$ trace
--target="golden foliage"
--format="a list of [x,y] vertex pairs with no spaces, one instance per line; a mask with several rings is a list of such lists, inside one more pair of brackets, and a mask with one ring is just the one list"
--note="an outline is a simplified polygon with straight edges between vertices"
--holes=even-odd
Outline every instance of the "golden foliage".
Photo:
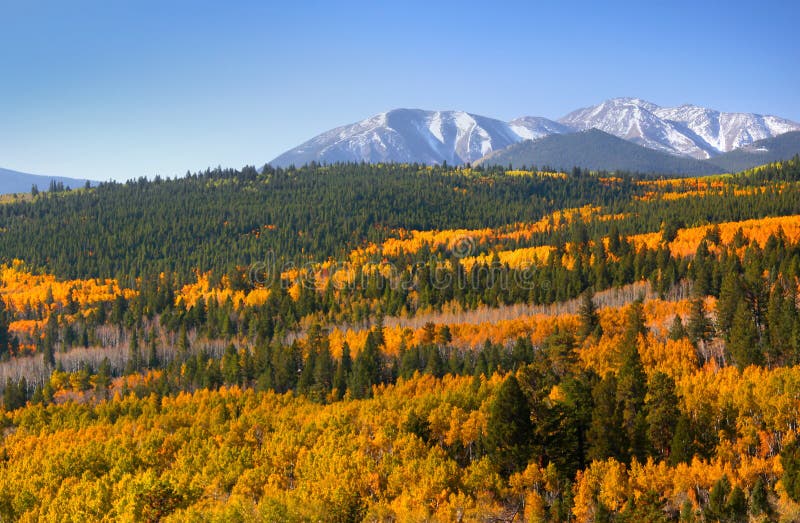
[[215,287],[210,284],[210,273],[197,273],[195,283],[184,285],[175,295],[175,305],[187,308],[194,307],[201,297],[207,304],[212,298],[219,303],[225,303],[229,298],[237,310],[244,306],[260,306],[266,302],[270,293],[269,289],[258,287],[247,291],[243,290],[232,290],[227,277],[223,277],[220,285]]

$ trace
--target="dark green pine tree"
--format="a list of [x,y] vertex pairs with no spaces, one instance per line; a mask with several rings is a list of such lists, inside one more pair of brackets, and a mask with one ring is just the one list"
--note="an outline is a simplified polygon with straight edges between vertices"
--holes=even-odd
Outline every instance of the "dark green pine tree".
[[744,298],[744,294],[738,273],[731,271],[726,273],[722,280],[719,298],[716,305],[717,327],[719,333],[726,341],[730,339],[730,331],[734,316],[737,308]]
[[137,330],[135,327],[131,332],[129,344],[128,360],[125,367],[125,374],[127,375],[137,373],[141,367],[141,360],[138,336]]
[[9,331],[10,315],[6,308],[4,299],[0,299],[0,360],[5,359],[13,355],[12,352],[12,340]]
[[351,371],[352,366],[352,362],[349,345],[346,341],[342,347],[342,354],[337,364],[333,386],[336,392],[336,398],[340,400],[344,397]]
[[153,329],[150,334],[148,347],[147,366],[152,369],[158,368],[160,363],[158,355],[157,339],[157,335],[155,329]]
[[793,500],[800,503],[800,443],[796,440],[791,443],[785,445],[781,453],[781,463],[783,470],[783,474],[781,482],[788,496]]
[[54,349],[54,342],[52,337],[46,334],[41,346],[43,355],[43,360],[45,364],[49,368],[53,368],[56,364],[55,360]]
[[796,292],[793,286],[789,285],[789,290],[785,291],[783,285],[779,283],[774,286],[770,295],[767,314],[768,336],[768,341],[764,346],[767,366],[793,364],[794,329],[798,322],[798,312],[796,304]]
[[682,414],[678,417],[674,432],[670,445],[670,450],[669,461],[672,466],[682,463],[690,463],[696,452],[694,434],[691,420],[686,416]]
[[697,346],[708,343],[713,337],[713,326],[706,312],[704,302],[702,298],[696,298],[691,301],[690,312],[688,320],[687,330],[691,342]]
[[610,457],[620,460],[624,460],[624,452],[623,433],[621,416],[621,411],[618,407],[617,398],[617,378],[610,372],[594,386],[592,393],[592,398],[594,406],[587,436],[588,448],[587,457],[589,461],[606,459]]
[[106,357],[102,361],[94,378],[95,388],[95,394],[99,397],[104,399],[108,397],[108,389],[112,382],[111,378],[112,372],[110,360]]
[[581,296],[581,301],[578,313],[579,317],[579,322],[578,335],[581,340],[585,339],[590,336],[598,337],[602,335],[602,329],[600,325],[598,313],[593,299],[594,295],[590,287]]
[[222,377],[226,385],[237,385],[240,381],[240,375],[239,356],[236,348],[231,342],[226,348],[222,358],[221,366]]
[[181,323],[177,343],[177,355],[180,362],[186,360],[189,354],[190,345],[188,337],[187,328],[185,323]]
[[763,515],[769,517],[772,515],[772,508],[769,501],[768,487],[763,478],[759,476],[754,483],[750,493],[749,502],[750,512],[753,516],[758,517]]
[[747,514],[748,510],[747,501],[744,491],[737,485],[731,491],[726,502],[725,511],[729,521],[736,522],[747,522],[748,520]]
[[643,308],[643,298],[638,298],[629,306],[626,312],[626,323],[623,335],[623,343],[628,347],[636,347],[640,335],[646,335],[648,331],[645,322],[645,318]]
[[750,308],[746,302],[742,301],[737,308],[732,322],[730,339],[726,345],[729,354],[733,362],[740,370],[750,365],[759,365],[763,363],[763,354],[760,347],[759,336],[754,317]]
[[503,475],[507,476],[526,467],[531,453],[531,437],[533,429],[529,404],[516,378],[511,374],[499,388],[496,396],[490,407],[485,441],[487,453]]
[[677,341],[687,336],[687,332],[684,326],[680,316],[676,314],[670,327],[668,335],[670,340]]
[[325,339],[321,346],[314,362],[313,377],[314,384],[312,398],[321,402],[326,400],[328,394],[332,389],[334,379],[335,365],[334,361],[331,355],[327,339]]
[[382,367],[381,356],[373,330],[367,336],[364,348],[359,353],[354,360],[348,386],[353,397],[357,399],[370,397],[372,393],[372,386],[379,383],[381,374]]
[[707,505],[703,508],[703,513],[707,521],[727,521],[728,512],[727,503],[728,498],[731,491],[731,485],[726,475],[723,475],[714,485],[710,491]]
[[651,445],[661,459],[666,459],[669,455],[670,447],[680,415],[678,407],[678,398],[675,391],[675,381],[665,373],[659,372],[651,377],[648,384],[648,393],[646,403],[647,417],[647,435]]
[[621,411],[620,417],[627,446],[623,456],[629,459],[635,457],[641,462],[645,460],[648,452],[647,437],[647,423],[645,405],[645,398],[647,391],[647,380],[643,365],[637,348],[635,345],[626,349],[625,357],[618,373],[617,396],[618,407]]

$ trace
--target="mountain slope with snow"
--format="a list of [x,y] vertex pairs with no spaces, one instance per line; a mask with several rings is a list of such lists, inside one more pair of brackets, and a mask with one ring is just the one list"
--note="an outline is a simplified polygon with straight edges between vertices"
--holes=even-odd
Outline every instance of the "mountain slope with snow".
[[314,161],[320,163],[349,162],[406,162],[462,164],[474,161],[494,150],[502,149],[523,139],[512,130],[509,124],[502,121],[458,111],[427,111],[415,109],[396,109],[347,126],[340,127],[324,133],[277,157],[269,164],[276,166],[300,165]]
[[706,175],[720,172],[719,168],[697,159],[682,157],[644,147],[597,129],[590,129],[567,134],[552,135],[536,140],[527,140],[510,146],[505,149],[491,153],[476,163],[476,165],[511,165],[517,168],[537,166],[546,169],[569,170],[576,166],[590,170],[627,171],[649,174],[676,175]]
[[561,118],[559,122],[577,129],[598,129],[646,147],[674,154],[701,159],[707,159],[766,138],[771,138],[787,132],[800,130],[800,124],[782,118],[748,113],[726,113],[693,105],[665,108],[638,98],[614,98],[591,107],[580,109]]
[[580,130],[597,129],[644,147],[669,154],[696,159],[710,159],[760,140],[772,138],[788,132],[800,130],[800,124],[782,118],[748,113],[727,113],[692,105],[665,108],[639,98],[614,98],[593,106],[577,110],[556,121],[540,117],[525,116],[507,122],[460,111],[431,111],[416,109],[397,109],[376,115],[361,121],[325,132],[275,158],[270,164],[277,167],[310,163],[361,162],[401,162],[435,164],[461,164],[473,162],[489,154],[525,140],[536,140],[553,135],[573,133]]

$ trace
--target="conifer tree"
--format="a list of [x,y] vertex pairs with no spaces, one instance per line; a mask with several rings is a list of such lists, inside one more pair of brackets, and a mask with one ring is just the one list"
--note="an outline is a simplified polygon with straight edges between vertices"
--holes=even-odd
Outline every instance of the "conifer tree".
[[581,301],[578,313],[579,317],[579,324],[578,335],[581,340],[585,339],[591,335],[599,338],[602,334],[602,329],[600,325],[597,309],[593,301],[594,295],[590,287],[581,296]]
[[646,403],[647,414],[646,418],[648,427],[647,432],[648,438],[653,448],[662,459],[667,458],[680,414],[678,407],[678,398],[675,392],[675,381],[665,373],[659,372],[651,377],[648,386],[648,393]]
[[750,308],[746,302],[741,302],[737,308],[732,322],[730,339],[726,346],[733,362],[740,370],[750,365],[760,365],[763,361],[763,353],[761,352],[758,332],[753,315]]
[[495,399],[490,407],[487,424],[486,441],[487,452],[502,474],[507,476],[526,467],[531,453],[531,436],[534,428],[531,419],[531,414],[528,402],[516,378],[511,374],[499,388]]

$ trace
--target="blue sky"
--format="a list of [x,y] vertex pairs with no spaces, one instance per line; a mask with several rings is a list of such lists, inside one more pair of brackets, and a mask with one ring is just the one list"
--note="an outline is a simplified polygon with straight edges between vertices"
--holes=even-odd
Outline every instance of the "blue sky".
[[800,122],[800,45],[796,38],[800,9],[797,2],[630,2],[438,2],[280,2],[122,1],[0,0],[0,166],[27,172],[99,179],[178,175],[210,166],[259,165],[320,132],[392,108],[458,109],[504,119],[525,115],[555,117],[614,96],[637,96],[662,105],[694,103],[724,110],[777,114]]

